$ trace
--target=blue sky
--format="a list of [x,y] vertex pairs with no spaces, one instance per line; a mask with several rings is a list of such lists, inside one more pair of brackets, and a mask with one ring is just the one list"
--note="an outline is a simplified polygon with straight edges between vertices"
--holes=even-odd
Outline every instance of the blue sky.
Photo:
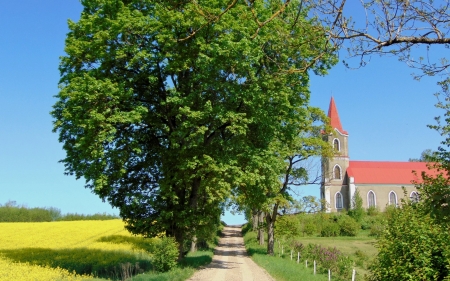
[[[56,134],[52,132],[52,119],[49,114],[55,101],[54,96],[58,91],[59,70],[59,56],[64,54],[64,42],[67,31],[67,19],[78,20],[82,7],[78,0],[22,0],[4,2],[0,11],[0,188],[0,203],[3,204],[9,200],[32,207],[57,207],[64,213],[71,212],[90,214],[100,212],[119,213],[84,187],[84,180],[64,175],[64,166],[57,162],[65,156]],[[350,70],[339,64],[325,77],[311,77],[311,104],[327,111],[331,95],[335,98],[342,124],[349,133],[349,153],[352,160],[374,160],[405,161],[413,157],[419,157],[421,152],[427,148],[436,149],[441,139],[438,133],[427,128],[426,124],[434,124],[434,117],[442,113],[433,107],[437,99],[432,95],[439,90],[435,78],[425,78],[419,82],[412,79],[412,70],[394,58],[374,58],[364,69]],[[319,195],[318,186],[300,189],[301,194]],[[242,217],[234,217],[228,214],[224,219],[228,223],[242,223]]]

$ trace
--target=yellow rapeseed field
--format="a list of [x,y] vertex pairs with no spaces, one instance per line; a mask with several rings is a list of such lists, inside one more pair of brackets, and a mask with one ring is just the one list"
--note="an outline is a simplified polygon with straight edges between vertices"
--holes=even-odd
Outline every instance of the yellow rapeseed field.
[[0,223],[0,280],[34,280],[38,281],[69,280],[86,280],[93,279],[93,276],[104,277],[113,277],[120,278],[148,270],[150,257],[147,251],[152,247],[155,239],[147,239],[133,236],[124,229],[124,223],[120,220],[108,220],[104,221],[74,221],[30,223]]

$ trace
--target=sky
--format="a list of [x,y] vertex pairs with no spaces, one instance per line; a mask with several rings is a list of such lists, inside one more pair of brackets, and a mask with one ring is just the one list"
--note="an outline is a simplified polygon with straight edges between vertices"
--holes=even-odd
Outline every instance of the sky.
[[[56,100],[54,96],[58,93],[59,57],[64,55],[64,42],[67,31],[67,19],[78,20],[82,7],[78,0],[23,0],[19,1],[3,1],[0,11],[0,195],[0,205],[10,200],[31,207],[56,207],[63,213],[79,213],[88,214],[101,213],[118,214],[118,210],[112,208],[84,187],[84,180],[64,175],[64,166],[57,162],[65,156],[57,134],[52,132],[52,119],[49,113]],[[427,124],[434,124],[434,117],[442,113],[433,106],[437,101],[433,94],[439,90],[436,84],[437,78],[424,78],[420,81],[413,80],[411,75],[413,71],[395,58],[373,57],[368,66],[357,70],[346,69],[341,62],[324,77],[311,76],[311,104],[327,112],[330,98],[334,97],[344,130],[349,131],[349,152],[351,160],[384,161],[406,161],[410,158],[418,158],[424,149],[437,149],[442,138],[438,133],[428,128]],[[319,196],[319,186],[309,186],[297,190],[302,195]],[[239,224],[244,222],[243,216],[234,216],[227,212],[223,219],[227,224]]]

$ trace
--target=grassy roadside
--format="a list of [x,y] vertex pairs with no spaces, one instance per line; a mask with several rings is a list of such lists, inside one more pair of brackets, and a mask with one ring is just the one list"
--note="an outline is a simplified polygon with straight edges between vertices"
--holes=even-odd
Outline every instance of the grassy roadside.
[[213,242],[208,242],[208,249],[200,249],[195,252],[190,252],[178,263],[177,267],[167,272],[147,272],[128,279],[126,281],[183,281],[190,278],[195,272],[197,270],[201,267],[211,263],[214,253],[214,248],[218,245],[222,227],[217,231],[217,232]]
[[[305,269],[305,263],[301,260],[301,264],[297,264],[295,255],[293,262],[290,258],[290,253],[287,246],[285,246],[285,253],[280,258],[278,246],[275,247],[276,256],[267,256],[266,245],[259,245],[256,236],[256,232],[248,231],[244,236],[244,240],[247,251],[254,261],[269,272],[276,280],[284,281],[285,280],[328,280],[327,274],[321,274],[313,275],[313,271],[311,267]],[[375,247],[375,239],[368,236],[368,231],[363,231],[356,237],[297,237],[304,245],[313,244],[319,245],[323,247],[334,247],[350,258],[353,262],[353,266],[356,270],[356,280],[362,280],[363,276],[367,273],[367,266],[377,254],[377,250]]]
[[247,251],[251,257],[257,264],[263,268],[274,278],[278,281],[310,280],[313,281],[324,281],[328,280],[328,276],[324,274],[318,274],[314,275],[312,267],[306,268],[304,263],[298,264],[294,259],[292,262],[286,254],[280,257],[276,256],[267,256],[266,245],[259,245],[256,239],[256,233],[250,231],[244,234],[244,241]]
[[196,252],[188,254],[179,264],[176,268],[167,272],[162,273],[154,272],[147,272],[128,279],[126,281],[182,281],[187,279],[191,277],[199,267],[209,264],[212,260],[213,254],[213,248],[205,250],[200,250]]
[[357,237],[304,237],[298,238],[305,244],[318,244],[325,247],[335,247],[343,253],[351,258],[355,261],[355,267],[357,272],[357,276],[363,276],[368,273],[367,266],[372,262],[373,258],[377,255],[378,251],[375,246],[376,242],[375,238],[369,236],[369,231],[365,230],[361,230]]

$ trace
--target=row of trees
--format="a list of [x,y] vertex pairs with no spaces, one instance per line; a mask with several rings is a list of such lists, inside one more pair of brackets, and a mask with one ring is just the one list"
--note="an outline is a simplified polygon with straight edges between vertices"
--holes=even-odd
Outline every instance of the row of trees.
[[[367,15],[367,21],[354,23],[348,16],[346,0],[326,0],[306,1],[296,0],[214,1],[82,0],[84,9],[78,22],[69,22],[65,56],[61,60],[60,91],[53,109],[54,127],[67,154],[63,161],[67,174],[85,178],[87,187],[119,209],[131,232],[152,236],[163,232],[174,237],[180,245],[217,225],[226,200],[230,198],[243,210],[264,211],[269,236],[268,253],[273,253],[273,228],[280,209],[289,201],[289,188],[312,181],[301,164],[310,157],[330,155],[332,149],[321,139],[321,133],[328,132],[326,118],[321,110],[309,106],[309,75],[313,72],[323,76],[337,61],[337,50],[346,44],[350,57],[358,57],[361,66],[367,57],[376,54],[390,54],[423,71],[416,76],[444,74],[449,65],[444,58],[437,62],[426,59],[413,59],[413,46],[448,45],[448,1],[415,0],[407,1],[388,0],[360,2]],[[447,151],[442,147],[438,159],[448,171]],[[448,135],[447,119],[433,127]],[[441,83],[447,99],[449,79],[445,75]],[[446,98],[439,106],[449,112]]]
[[14,201],[9,201],[4,204],[0,204],[0,222],[40,222],[63,221],[90,220],[105,220],[118,219],[119,217],[114,215],[106,214],[107,213],[100,214],[100,213],[89,215],[73,213],[62,214],[60,209],[52,207],[38,207],[30,208],[24,205],[19,205]]

